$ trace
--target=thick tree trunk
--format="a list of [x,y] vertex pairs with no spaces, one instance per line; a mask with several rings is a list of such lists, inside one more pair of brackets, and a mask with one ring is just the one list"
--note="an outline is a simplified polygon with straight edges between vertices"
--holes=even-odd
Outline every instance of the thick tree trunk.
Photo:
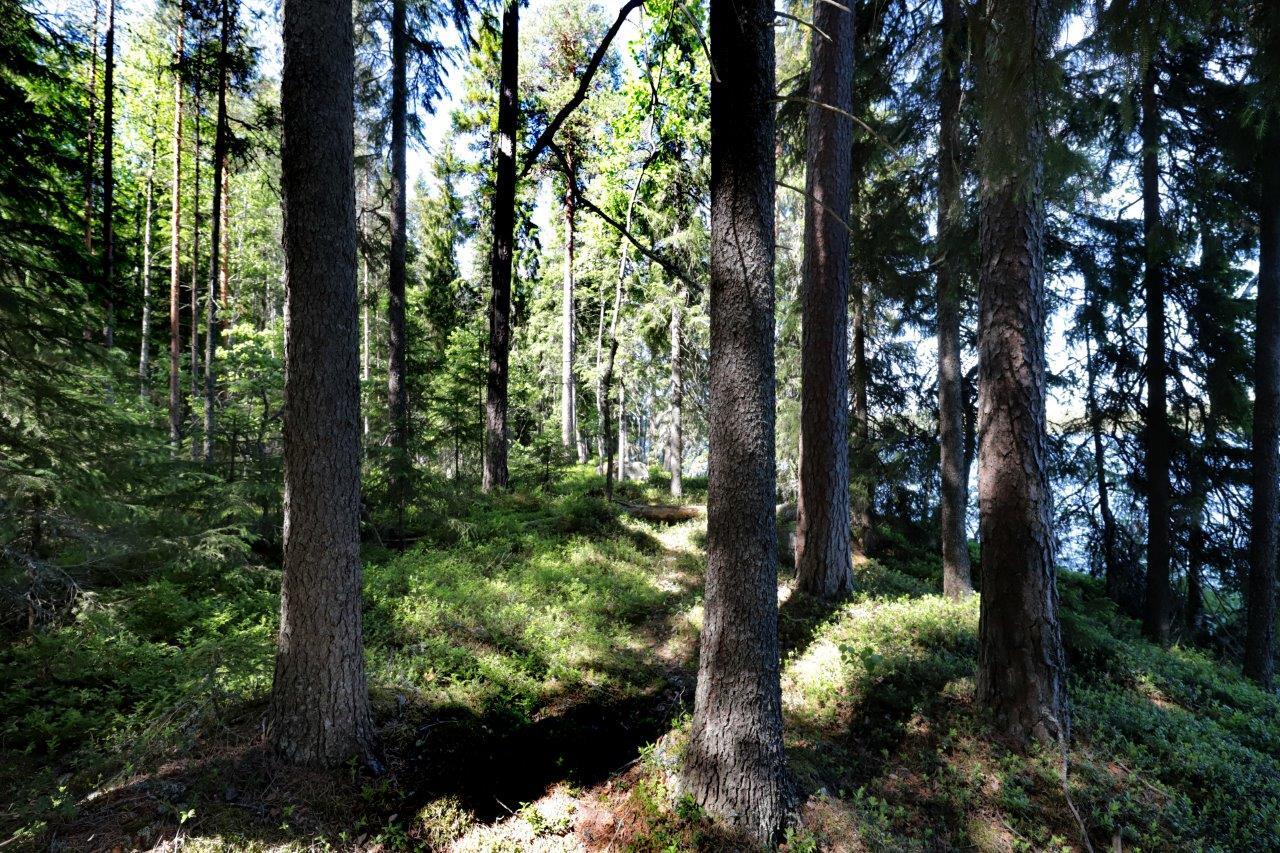
[[219,287],[222,274],[222,254],[224,250],[225,224],[223,213],[227,138],[226,91],[228,83],[228,53],[231,25],[231,0],[222,0],[221,13],[221,28],[218,59],[218,89],[215,124],[213,195],[211,213],[211,246],[208,289],[206,301],[206,331],[204,361],[204,377],[203,458],[206,465],[213,461],[215,437],[216,370],[215,355],[219,337]]
[[[1269,688],[1274,676],[1277,541],[1280,510],[1280,162],[1274,154],[1280,147],[1280,131],[1275,130],[1274,119],[1268,137],[1259,149],[1258,166],[1261,188],[1259,263],[1257,292],[1255,404],[1253,422],[1253,495],[1250,569],[1246,594],[1246,634],[1243,666],[1245,675]],[[1273,23],[1272,41],[1280,41],[1280,22]],[[1275,44],[1273,55],[1280,60],[1280,44]]]
[[1069,735],[1065,658],[1061,640],[1053,556],[1051,489],[1047,470],[1044,252],[1042,94],[1039,87],[1052,34],[1044,30],[1048,0],[990,0],[987,7],[991,16],[980,102],[981,233],[980,314],[979,494],[982,583],[977,697],[993,714],[997,727],[1014,740],[1062,744]]
[[152,300],[151,286],[152,266],[152,227],[154,212],[154,190],[157,142],[156,129],[153,121],[151,132],[152,136],[150,157],[146,174],[142,250],[143,256],[141,277],[142,281],[142,311],[140,335],[139,374],[139,384],[140,396],[144,399],[150,399]]
[[502,76],[498,99],[497,173],[495,177],[493,199],[493,255],[489,267],[494,281],[489,303],[489,372],[486,387],[484,426],[485,438],[484,471],[481,487],[486,492],[507,487],[507,363],[511,348],[511,262],[516,240],[516,128],[520,79],[520,3],[516,0],[506,0],[502,15]]
[[390,248],[388,279],[388,321],[389,341],[388,400],[392,449],[391,492],[397,512],[397,537],[402,537],[403,518],[407,493],[408,413],[406,359],[406,324],[405,315],[407,196],[406,175],[407,141],[407,47],[406,0],[392,0],[391,197]]
[[668,453],[671,472],[670,493],[673,497],[683,497],[682,471],[683,467],[683,410],[684,388],[682,364],[683,354],[683,317],[687,299],[687,292],[683,282],[677,282],[670,323],[670,336],[671,420],[668,438]]
[[580,444],[576,400],[576,385],[574,371],[575,336],[574,285],[575,217],[573,183],[576,179],[573,169],[574,163],[571,152],[566,152],[565,161],[567,165],[566,179],[567,185],[564,204],[565,216],[565,237],[561,305],[561,438],[563,447],[578,448]]
[[848,436],[848,308],[850,273],[850,237],[847,223],[851,206],[853,126],[851,118],[853,103],[854,18],[843,0],[813,3],[806,152],[806,183],[802,285],[802,375],[798,512],[795,551],[797,589],[826,598],[839,598],[853,591],[852,571]]
[[508,369],[510,338],[510,307],[515,215],[515,145],[518,114],[518,0],[506,0],[503,17],[501,69],[491,263],[492,288],[489,315],[489,351],[485,413],[485,447],[482,487],[485,492],[507,487],[508,482],[506,422],[508,394]]
[[1149,60],[1142,84],[1142,143],[1141,176],[1144,220],[1145,274],[1147,342],[1146,355],[1147,405],[1145,428],[1146,480],[1148,523],[1147,575],[1143,622],[1144,633],[1153,640],[1165,645],[1169,639],[1170,591],[1170,439],[1167,409],[1163,248],[1159,190],[1159,150],[1161,135],[1157,96],[1158,70],[1156,57]]
[[938,169],[938,242],[940,249],[937,278],[938,346],[938,390],[940,457],[940,509],[944,594],[956,600],[972,592],[971,571],[966,531],[967,499],[967,475],[964,445],[964,410],[960,334],[962,301],[959,270],[957,237],[963,218],[960,124],[961,75],[965,52],[964,6],[961,0],[943,0],[940,90],[940,123]]
[[773,5],[769,0],[713,0],[710,11],[711,62],[717,73],[711,84],[711,250],[710,457],[705,611],[694,712],[682,776],[683,789],[707,810],[767,846],[778,842],[788,806],[789,786],[782,736],[777,590],[777,545],[775,517],[774,278],[775,91]]
[[185,6],[180,2],[176,24],[174,65],[174,122],[173,126],[170,233],[169,378],[169,430],[170,442],[176,454],[181,440],[180,352],[180,248],[181,226],[181,164],[183,109],[183,83]]
[[282,179],[286,265],[286,351],[284,455],[284,546],[280,636],[269,714],[269,742],[293,763],[333,767],[354,756],[369,757],[374,747],[374,730],[368,703],[362,647],[361,566],[359,549],[360,451],[354,180],[353,92],[354,58],[351,0],[286,0],[284,8],[284,53],[281,92],[283,126]]
[[114,27],[115,9],[115,0],[108,0],[108,16],[104,50],[103,162],[103,210],[102,214],[103,252],[102,284],[105,303],[105,320],[104,333],[105,345],[109,348],[114,347],[115,322],[114,219],[114,109],[115,31]]

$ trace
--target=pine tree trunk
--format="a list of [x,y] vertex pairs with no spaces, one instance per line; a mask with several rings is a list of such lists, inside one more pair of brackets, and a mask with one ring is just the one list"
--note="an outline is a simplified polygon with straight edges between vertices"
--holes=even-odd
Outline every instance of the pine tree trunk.
[[1167,408],[1163,248],[1159,190],[1159,150],[1161,135],[1156,88],[1159,76],[1156,57],[1149,60],[1142,84],[1142,142],[1141,175],[1144,220],[1145,274],[1147,340],[1146,357],[1147,401],[1145,445],[1148,536],[1146,589],[1143,619],[1144,634],[1163,645],[1169,641],[1170,588],[1170,440]]
[[515,149],[518,101],[518,0],[506,0],[503,16],[501,70],[491,266],[492,286],[489,320],[489,351],[485,413],[485,447],[482,487],[485,492],[507,487],[508,482],[506,423],[507,417],[509,348],[510,344],[510,306],[515,216]]
[[576,400],[576,385],[574,373],[575,329],[574,288],[575,216],[572,182],[576,180],[571,152],[566,151],[565,160],[568,168],[566,176],[567,187],[565,197],[565,239],[561,302],[561,439],[563,446],[576,448],[580,445]]
[[107,348],[114,347],[115,322],[114,221],[114,128],[115,0],[108,0],[108,16],[104,50],[103,162],[103,210],[102,214],[103,252],[102,284],[105,307],[104,339]]
[[191,266],[188,291],[189,323],[188,335],[189,351],[189,404],[192,420],[190,450],[192,461],[198,461],[201,457],[201,443],[197,441],[196,431],[200,424],[196,422],[195,402],[200,398],[199,329],[200,228],[201,216],[200,200],[202,153],[200,120],[202,111],[201,92],[198,78],[193,82],[192,116],[193,148],[192,217]]
[[682,471],[683,467],[683,410],[684,388],[682,364],[683,356],[683,317],[687,299],[687,293],[683,282],[677,282],[670,323],[671,422],[668,440],[668,453],[671,472],[670,493],[673,497],[683,497]]
[[979,489],[982,584],[977,697],[992,712],[997,728],[1016,741],[1063,744],[1070,734],[1066,688],[1065,658],[1061,640],[1053,556],[1053,528],[1046,428],[1043,167],[1042,93],[1039,88],[1052,35],[1044,30],[1048,0],[989,0],[989,30],[980,100],[982,138],[979,151],[981,187]]
[[[1252,453],[1253,496],[1249,578],[1246,593],[1246,633],[1243,667],[1245,675],[1269,689],[1274,676],[1277,541],[1280,510],[1280,162],[1274,154],[1280,147],[1280,132],[1275,125],[1280,109],[1273,108],[1270,131],[1259,149],[1258,166],[1261,187],[1259,218],[1260,228],[1256,331],[1255,390]],[[1275,13],[1271,21],[1271,56],[1280,61],[1280,13]]]
[[774,270],[775,94],[773,4],[768,0],[714,1],[710,10],[711,63],[717,72],[711,83],[710,457],[705,611],[694,712],[682,776],[683,789],[708,811],[767,846],[778,842],[788,806],[789,784],[782,735],[777,593],[777,542],[775,526]]
[[847,224],[851,205],[853,125],[849,116],[853,108],[854,18],[844,1],[813,3],[806,150],[806,183],[802,293],[801,395],[799,489],[795,555],[797,589],[825,598],[839,598],[853,591],[852,571],[848,436],[848,312],[850,269],[850,237]]
[[[1103,566],[1106,590],[1110,599],[1127,610],[1132,610],[1132,582],[1126,577],[1117,561],[1116,545],[1117,537],[1116,523],[1110,502],[1110,488],[1107,478],[1107,467],[1103,433],[1102,415],[1097,398],[1097,371],[1090,342],[1087,337],[1086,342],[1087,404],[1091,435],[1100,514],[1102,521]],[[1102,331],[1100,322],[1091,331],[1092,335],[1100,336]]]
[[960,0],[942,0],[942,39],[938,181],[938,242],[940,250],[937,278],[938,344],[938,390],[940,457],[940,506],[944,594],[956,600],[972,592],[971,571],[966,531],[967,499],[967,475],[964,446],[964,399],[960,336],[962,301],[960,288],[958,235],[963,218],[960,122],[961,77],[965,51],[964,5]]
[[388,403],[392,450],[391,492],[397,513],[397,539],[403,536],[403,516],[407,498],[408,438],[408,413],[406,359],[406,324],[405,315],[407,196],[406,175],[407,141],[407,47],[406,0],[392,0],[391,199],[390,248],[388,279],[388,324],[389,338]]
[[140,335],[139,374],[139,386],[140,396],[144,399],[150,398],[152,299],[151,287],[152,265],[152,227],[154,211],[154,190],[157,143],[156,128],[153,120],[151,131],[151,148],[145,183],[144,198],[144,216],[142,249],[143,257],[141,277],[142,281],[142,313]]
[[227,139],[226,93],[228,70],[228,52],[231,24],[230,0],[221,0],[221,28],[218,59],[218,84],[213,161],[214,168],[211,225],[211,247],[206,312],[204,375],[203,459],[206,464],[213,462],[215,437],[216,370],[215,355],[219,337],[219,286],[222,273],[222,255],[224,240],[223,196],[224,186]]
[[292,763],[333,767],[354,756],[369,758],[375,746],[363,662],[359,520],[360,498],[360,433],[355,234],[353,102],[354,57],[351,0],[286,0],[284,8],[284,56],[281,87],[283,130],[281,183],[285,207],[284,245],[286,257],[286,350],[284,454],[284,545],[280,635],[269,713],[269,740],[276,750]]
[[83,182],[84,188],[84,243],[86,254],[91,254],[93,242],[93,203],[94,175],[96,148],[97,79],[98,69],[98,30],[101,13],[101,6],[99,0],[94,0],[94,14],[91,38],[91,71],[88,92],[88,124]]
[[185,5],[180,1],[175,32],[174,116],[172,159],[170,235],[169,380],[169,428],[170,442],[175,453],[179,449],[181,438],[180,353],[180,248],[181,226],[181,162],[183,111],[183,85]]
[[628,478],[628,472],[627,468],[629,455],[629,448],[626,418],[626,386],[624,382],[619,382],[618,423],[619,438],[618,443],[618,482],[625,482]]
[[868,388],[868,366],[866,352],[866,284],[855,280],[853,284],[852,315],[852,349],[850,370],[852,415],[851,438],[854,458],[857,462],[856,478],[851,484],[851,507],[852,523],[851,542],[853,554],[860,557],[866,556],[871,549],[873,536],[874,458],[870,436]]

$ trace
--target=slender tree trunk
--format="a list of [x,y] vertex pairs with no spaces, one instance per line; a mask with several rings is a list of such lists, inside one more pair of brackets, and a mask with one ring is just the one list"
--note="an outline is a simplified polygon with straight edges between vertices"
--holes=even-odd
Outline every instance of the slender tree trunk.
[[1169,639],[1170,587],[1170,441],[1167,406],[1166,378],[1163,237],[1160,218],[1159,175],[1160,120],[1156,89],[1159,75],[1156,57],[1148,61],[1142,85],[1142,150],[1141,167],[1144,225],[1147,344],[1146,358],[1147,402],[1145,446],[1148,536],[1146,590],[1143,620],[1144,633],[1153,640],[1165,645]]
[[352,757],[371,757],[375,735],[367,697],[362,644],[360,537],[360,432],[356,281],[353,104],[354,52],[351,0],[286,0],[284,8],[284,56],[281,89],[283,127],[282,184],[285,214],[286,292],[286,350],[284,454],[284,545],[280,635],[269,714],[269,740],[292,763],[333,767]]
[[[1261,186],[1259,218],[1260,229],[1256,332],[1255,393],[1252,457],[1253,497],[1250,566],[1246,596],[1246,633],[1243,668],[1246,676],[1269,688],[1274,676],[1275,618],[1276,604],[1277,519],[1280,514],[1280,162],[1274,154],[1280,147],[1280,133],[1272,117],[1269,132],[1259,150],[1258,167]],[[1272,56],[1280,61],[1280,14],[1273,14],[1270,31]],[[1273,108],[1272,116],[1280,115],[1280,109]]]
[[565,176],[567,185],[564,204],[565,216],[565,239],[561,307],[561,438],[563,447],[575,447],[579,445],[574,367],[575,336],[574,285],[575,219],[573,183],[576,179],[571,151],[566,151],[566,161],[568,168]]
[[391,200],[390,247],[388,279],[388,320],[389,342],[388,398],[392,450],[391,490],[397,513],[397,541],[403,538],[403,519],[407,494],[408,442],[408,412],[406,362],[406,331],[405,310],[407,199],[406,174],[407,142],[407,47],[406,0],[392,0]]
[[202,456],[201,443],[197,441],[196,430],[200,424],[196,422],[194,406],[200,395],[199,330],[200,229],[201,213],[200,200],[202,153],[200,120],[202,109],[198,77],[193,83],[193,110],[192,114],[193,146],[192,227],[191,262],[189,289],[189,326],[188,335],[190,372],[189,406],[192,419],[192,427],[190,447],[192,460],[197,462]]
[[854,18],[844,0],[813,3],[813,29],[810,39],[809,107],[807,125],[801,352],[802,375],[798,512],[795,551],[797,589],[826,598],[838,598],[852,592],[848,433],[848,308],[850,273],[850,237],[847,224],[851,207],[853,126],[849,116],[853,108]]
[[[220,231],[221,237],[219,279],[219,332],[227,334],[226,346],[231,346],[231,336],[227,330],[229,323],[235,317],[228,317],[227,312],[231,307],[231,284],[230,277],[231,257],[229,208],[231,204],[228,148],[231,140],[224,141],[224,149],[221,159],[221,187],[222,197],[220,209]],[[230,134],[229,125],[223,132]],[[237,248],[241,248],[238,241]]]
[[682,776],[683,789],[708,811],[768,847],[778,842],[791,796],[782,735],[777,593],[777,540],[775,526],[774,270],[775,88],[773,5],[769,0],[713,0],[710,10],[711,62],[716,71],[711,84],[711,259],[710,448],[706,593],[695,707]]
[[619,436],[618,447],[618,482],[625,482],[628,478],[628,472],[627,468],[629,455],[629,449],[626,418],[626,386],[624,382],[619,382],[618,425]]
[[[1118,564],[1116,551],[1117,531],[1116,523],[1110,502],[1110,488],[1107,478],[1107,467],[1103,434],[1102,415],[1097,397],[1097,371],[1090,339],[1086,338],[1087,403],[1093,451],[1100,514],[1102,521],[1102,544],[1105,585],[1109,599],[1131,610],[1132,602],[1131,585]],[[1102,331],[1100,321],[1090,333],[1099,336]]]
[[855,484],[851,483],[851,505],[852,525],[851,542],[853,554],[864,558],[871,550],[874,533],[872,513],[875,487],[870,431],[868,391],[868,379],[869,371],[866,353],[866,282],[853,281],[852,318],[852,350],[850,376],[851,384],[853,457],[857,460],[858,469]]
[[682,471],[683,467],[683,410],[684,388],[682,364],[683,358],[683,316],[687,301],[687,291],[683,282],[677,282],[670,323],[671,420],[668,441],[668,451],[671,473],[670,492],[673,497],[683,497]]
[[142,312],[140,336],[139,375],[140,397],[149,400],[150,396],[152,300],[151,285],[152,267],[152,231],[156,158],[158,140],[154,120],[151,129],[151,148],[145,182],[144,203],[142,282]]
[[114,347],[115,322],[114,219],[114,132],[115,0],[108,0],[108,16],[104,50],[103,164],[103,211],[102,216],[103,252],[102,287],[105,304],[105,324],[104,331],[105,345],[109,348]]
[[1042,92],[1039,87],[1053,34],[1045,30],[1048,0],[989,0],[988,44],[980,97],[981,216],[979,496],[982,582],[977,697],[993,714],[997,728],[1018,742],[1035,740],[1064,746],[1070,734],[1065,669],[1053,559],[1052,497],[1047,468],[1045,331]]
[[510,336],[510,306],[515,216],[515,148],[518,102],[518,0],[506,0],[503,16],[501,70],[491,266],[492,288],[489,316],[489,351],[485,413],[485,449],[482,488],[486,492],[507,487],[508,482],[506,425],[508,392],[508,367]]
[[185,4],[180,1],[175,32],[174,113],[172,160],[170,235],[169,388],[169,430],[171,446],[176,454],[181,441],[180,346],[180,247],[181,225],[181,162],[183,111],[183,84]]
[[96,130],[98,55],[98,31],[101,14],[101,6],[99,0],[94,0],[94,14],[91,38],[91,71],[88,92],[89,97],[88,126],[84,167],[84,243],[86,254],[91,254],[93,242],[93,206],[94,172],[96,157]]
[[940,118],[938,182],[938,241],[940,253],[937,277],[938,346],[938,392],[941,484],[940,505],[944,595],[956,600],[972,592],[970,560],[965,525],[967,510],[967,472],[964,462],[964,403],[960,335],[961,297],[957,239],[963,217],[960,123],[961,77],[965,51],[965,25],[963,0],[942,0],[942,62],[939,98]]
[[211,214],[211,246],[208,289],[206,301],[206,331],[204,361],[203,459],[206,464],[212,463],[214,455],[215,431],[216,374],[215,355],[219,337],[219,300],[220,296],[219,287],[222,271],[222,252],[224,248],[224,230],[223,205],[227,139],[226,95],[228,71],[228,53],[231,24],[230,0],[221,0],[221,28],[218,59],[218,87],[215,128],[213,191]]

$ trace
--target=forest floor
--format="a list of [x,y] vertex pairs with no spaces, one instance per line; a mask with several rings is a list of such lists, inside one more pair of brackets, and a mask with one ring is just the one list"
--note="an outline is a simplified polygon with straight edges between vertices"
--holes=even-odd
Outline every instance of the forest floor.
[[[367,547],[365,628],[371,692],[388,770],[377,777],[354,765],[333,774],[287,769],[262,750],[262,721],[272,662],[279,570],[249,559],[205,565],[196,559],[149,577],[84,595],[65,624],[16,640],[0,656],[0,850],[653,850],[742,849],[740,842],[718,833],[694,804],[671,793],[694,691],[705,536],[703,521],[653,525],[619,513],[600,498],[598,477],[577,468],[555,482],[493,498],[433,487],[410,514],[417,541],[402,554]],[[1097,850],[1280,849],[1280,705],[1201,651],[1151,647],[1088,578],[1063,573],[1060,586],[1070,666],[1074,732],[1065,787],[1057,749],[1022,757],[995,739],[973,701],[978,602],[951,603],[939,596],[938,561],[908,538],[885,530],[883,551],[857,565],[857,596],[833,607],[793,593],[787,568],[779,578],[787,746],[799,796],[798,819],[784,846],[790,851],[1085,849],[1081,823]],[[659,500],[657,488],[627,484],[628,500]]]

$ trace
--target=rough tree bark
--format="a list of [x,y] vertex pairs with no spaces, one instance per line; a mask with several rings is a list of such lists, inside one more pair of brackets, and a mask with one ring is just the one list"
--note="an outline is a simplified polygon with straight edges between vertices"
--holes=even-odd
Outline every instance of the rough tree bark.
[[222,254],[224,250],[225,222],[223,214],[227,140],[227,111],[228,53],[231,28],[231,0],[222,0],[218,62],[218,88],[215,123],[214,167],[211,227],[211,245],[208,288],[206,302],[206,319],[204,365],[203,459],[207,465],[213,461],[215,437],[215,401],[217,384],[215,358],[220,329],[219,310],[219,288],[222,271]]
[[937,278],[938,346],[938,390],[941,486],[940,503],[944,595],[956,600],[972,592],[970,559],[965,525],[967,510],[967,474],[964,445],[964,405],[960,336],[962,301],[956,240],[963,218],[960,123],[961,77],[964,59],[966,26],[962,0],[943,0],[940,90],[940,121],[938,167],[938,242],[940,249]]
[[1155,56],[1149,58],[1144,75],[1141,95],[1142,113],[1141,130],[1142,144],[1141,173],[1145,259],[1144,284],[1146,296],[1146,359],[1147,405],[1145,424],[1145,455],[1148,525],[1147,571],[1143,624],[1144,634],[1163,645],[1169,638],[1170,590],[1170,439],[1167,408],[1163,244],[1160,217],[1159,172],[1159,150],[1161,135],[1157,88],[1159,73]]
[[799,487],[795,556],[797,589],[826,598],[839,598],[853,591],[852,571],[848,435],[848,314],[850,271],[850,237],[847,224],[851,207],[853,124],[849,117],[853,109],[854,21],[852,12],[843,0],[818,0],[813,4],[806,151],[806,182],[802,284],[801,397]]
[[181,162],[183,111],[183,96],[182,73],[184,46],[185,4],[179,3],[175,32],[174,77],[174,121],[173,125],[170,230],[169,383],[169,430],[170,442],[175,453],[179,447],[181,439],[180,353],[180,285],[181,189]]
[[682,786],[704,809],[767,846],[777,843],[785,818],[790,793],[782,737],[777,591],[777,543],[775,527],[774,314],[775,85],[773,7],[770,0],[713,0],[710,10],[711,62],[716,71],[711,84],[711,253],[710,456],[705,613],[691,733],[682,773]]
[[391,181],[390,246],[388,278],[388,403],[392,451],[391,492],[397,511],[397,539],[402,538],[404,506],[407,496],[408,411],[406,361],[406,331],[405,308],[407,200],[406,171],[407,145],[407,47],[406,0],[392,0]]
[[482,487],[485,492],[507,487],[508,480],[506,422],[507,418],[509,348],[510,344],[510,306],[515,216],[515,148],[518,102],[518,30],[519,0],[506,0],[503,17],[498,133],[496,144],[496,175],[493,212],[493,230],[491,264],[492,287],[489,315],[489,345],[485,410],[485,451],[483,463]]
[[105,304],[105,322],[104,331],[105,345],[109,348],[114,346],[115,323],[114,220],[114,111],[115,30],[114,26],[115,10],[115,0],[109,0],[104,49],[103,148],[103,207],[102,216],[103,250],[102,285]]
[[[1257,169],[1261,186],[1259,217],[1260,230],[1257,299],[1254,429],[1252,455],[1253,496],[1250,568],[1246,597],[1246,634],[1243,667],[1245,675],[1270,688],[1274,675],[1277,540],[1280,511],[1280,160],[1274,155],[1280,148],[1280,104],[1269,104],[1269,130],[1258,149]],[[1268,42],[1263,44],[1260,54],[1271,62],[1270,75],[1280,74],[1280,9],[1270,10],[1265,23]]]
[[1040,87],[1051,34],[1045,30],[1048,0],[987,0],[988,29],[979,104],[982,135],[979,151],[981,204],[979,470],[980,531],[983,587],[980,610],[977,696],[993,714],[997,728],[1017,742],[1063,743],[1069,735],[1065,664],[1058,614],[1058,595],[1053,563],[1051,488],[1047,471],[1044,252],[1042,95]]
[[280,635],[269,713],[269,741],[289,762],[332,767],[354,756],[370,758],[374,747],[374,731],[368,703],[362,648],[361,567],[359,551],[360,449],[354,181],[353,28],[350,0],[285,0],[281,108],[283,121],[282,172],[286,266],[286,352],[284,454],[284,548]]

